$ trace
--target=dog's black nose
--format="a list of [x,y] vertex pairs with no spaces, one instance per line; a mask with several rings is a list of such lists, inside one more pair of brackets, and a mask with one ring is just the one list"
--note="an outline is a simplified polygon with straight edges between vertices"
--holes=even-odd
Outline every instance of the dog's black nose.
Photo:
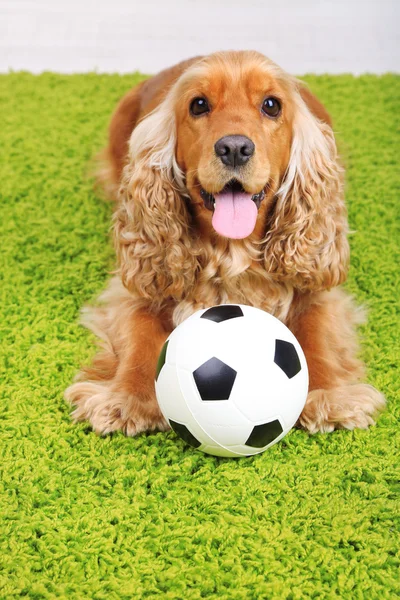
[[216,155],[220,158],[224,165],[235,168],[236,167],[245,164],[254,153],[255,147],[254,143],[250,139],[245,136],[237,135],[228,135],[230,136],[225,136],[219,139],[214,146]]

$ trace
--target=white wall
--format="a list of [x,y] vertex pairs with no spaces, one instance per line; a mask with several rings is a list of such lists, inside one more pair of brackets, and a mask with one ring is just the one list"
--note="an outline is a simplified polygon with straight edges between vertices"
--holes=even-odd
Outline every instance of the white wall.
[[287,70],[296,74],[307,73],[375,72],[400,71],[400,0],[196,0],[4,0],[0,0],[0,71],[25,69],[36,73],[45,70],[64,72],[83,72],[93,70],[109,72],[131,72],[136,70],[153,73],[184,58],[221,49],[257,49],[270,57]]

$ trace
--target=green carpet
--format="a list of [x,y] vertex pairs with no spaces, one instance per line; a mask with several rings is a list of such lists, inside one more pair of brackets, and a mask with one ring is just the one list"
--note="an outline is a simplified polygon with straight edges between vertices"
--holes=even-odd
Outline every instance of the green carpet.
[[393,598],[399,594],[399,362],[400,232],[398,154],[399,77],[309,76],[305,78],[333,115],[342,154],[347,166],[347,194],[351,226],[352,267],[347,288],[370,309],[370,320],[363,330],[362,354],[369,366],[369,380],[388,397],[388,408],[374,429],[312,436],[297,429],[263,455],[240,460],[210,458],[187,446],[171,432],[129,439],[120,434],[104,438],[97,437],[86,424],[72,425],[62,394],[80,364],[94,354],[94,337],[77,324],[80,307],[101,291],[114,264],[109,234],[111,207],[97,198],[86,175],[91,157],[102,147],[111,110],[120,96],[141,77],[93,74],[72,76],[15,74],[0,77],[0,101],[1,295],[0,318],[1,349],[0,597],[47,599],[216,598],[220,599]]

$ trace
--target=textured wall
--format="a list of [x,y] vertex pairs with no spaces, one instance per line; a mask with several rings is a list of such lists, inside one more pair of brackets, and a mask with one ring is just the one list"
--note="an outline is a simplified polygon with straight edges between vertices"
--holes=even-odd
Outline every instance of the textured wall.
[[266,54],[289,71],[299,74],[307,72],[323,73],[364,72],[380,73],[400,70],[400,53],[399,34],[400,0],[340,0],[332,1],[302,0],[177,0],[173,1],[153,0],[79,0],[0,0],[0,71],[26,69],[35,72],[50,70],[65,72],[84,72],[90,70],[128,72],[136,70],[152,73],[183,58],[220,49],[256,49]]

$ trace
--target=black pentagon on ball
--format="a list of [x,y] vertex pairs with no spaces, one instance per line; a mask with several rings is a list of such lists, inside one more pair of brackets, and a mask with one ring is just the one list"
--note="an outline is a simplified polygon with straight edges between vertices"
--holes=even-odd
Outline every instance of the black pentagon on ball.
[[210,308],[203,313],[200,318],[210,320],[219,323],[230,319],[244,316],[240,306],[227,304],[225,305],[221,305]]
[[229,399],[230,394],[232,390],[237,373],[234,369],[215,357],[212,357],[193,372],[193,376],[202,401],[220,401]]
[[277,339],[275,343],[275,350],[274,361],[284,372],[289,379],[293,378],[301,369],[301,365],[299,357],[295,347],[292,343],[282,340]]
[[166,361],[167,347],[168,349],[169,340],[167,340],[163,346],[158,359],[156,370],[156,382],[160,373],[160,372]]
[[255,426],[252,431],[249,437],[245,443],[245,445],[257,448],[261,448],[268,445],[276,439],[283,431],[280,421],[276,419],[276,420],[263,424]]
[[172,421],[174,420],[169,420],[169,423],[174,432],[182,438],[185,442],[194,447],[198,448],[201,444],[189,430],[185,425]]

